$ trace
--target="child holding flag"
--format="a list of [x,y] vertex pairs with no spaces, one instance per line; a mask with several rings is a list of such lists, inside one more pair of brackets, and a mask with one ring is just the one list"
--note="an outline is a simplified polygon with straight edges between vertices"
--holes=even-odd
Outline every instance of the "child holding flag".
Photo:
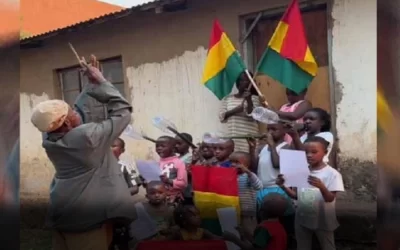
[[[250,81],[245,73],[242,73],[236,82],[236,87],[238,91],[236,94],[230,95],[224,98],[222,101],[220,112],[220,121],[227,124],[227,136],[232,136],[254,134],[258,134],[259,131],[258,124],[250,115],[253,109],[261,105],[256,91],[253,86],[249,92],[248,90],[250,83],[251,85]],[[249,148],[246,139],[235,139],[235,150],[249,152]]]
[[235,144],[233,140],[231,139],[227,139],[229,140],[223,141],[214,145],[214,153],[216,160],[215,166],[224,167],[231,167],[232,164],[229,158],[232,153],[234,152],[235,148]]
[[252,173],[249,169],[251,162],[251,157],[249,153],[241,151],[233,152],[229,158],[233,166],[237,169],[238,177],[239,199],[240,209],[241,218],[240,223],[243,229],[248,235],[252,234],[257,225],[256,194],[258,190],[262,189],[262,183],[256,174]]

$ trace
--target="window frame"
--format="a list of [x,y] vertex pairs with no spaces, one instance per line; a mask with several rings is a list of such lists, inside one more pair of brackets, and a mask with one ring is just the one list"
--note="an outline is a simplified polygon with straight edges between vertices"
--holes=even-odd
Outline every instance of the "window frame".
[[[84,76],[82,71],[79,71],[78,78],[79,82],[77,88],[74,87],[72,90],[65,91],[65,83],[63,77],[67,71],[72,70],[79,70],[80,66],[78,65],[74,65],[69,67],[61,68],[55,70],[58,80],[58,85],[60,92],[62,100],[65,100],[65,93],[75,91],[78,89],[80,94],[81,93],[84,87],[85,83],[85,76]],[[112,84],[116,86],[122,84],[123,88],[122,89],[123,92],[121,93],[124,97],[125,95],[125,86],[124,71],[122,57],[120,56],[114,56],[116,57],[111,57],[100,60],[99,59],[100,65],[100,69],[103,73],[103,64],[105,64],[108,62],[117,62],[121,64],[121,70],[122,82],[118,81],[119,82],[111,82]],[[73,105],[73,102],[68,104]]]

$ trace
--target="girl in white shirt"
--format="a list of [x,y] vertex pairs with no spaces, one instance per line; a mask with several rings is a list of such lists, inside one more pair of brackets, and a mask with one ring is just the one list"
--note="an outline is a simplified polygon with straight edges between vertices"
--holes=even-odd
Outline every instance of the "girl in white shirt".
[[331,128],[331,118],[328,112],[323,109],[319,108],[313,108],[306,112],[303,118],[306,133],[300,137],[296,130],[292,129],[287,133],[292,137],[292,148],[299,150],[305,150],[304,146],[304,142],[309,138],[316,136],[321,137],[329,143],[326,154],[323,160],[325,163],[329,163],[329,157],[333,147],[334,141],[334,135],[330,132]]
[[327,153],[328,143],[323,137],[315,136],[307,139],[304,144],[305,146],[306,155],[310,170],[310,174],[308,178],[309,187],[295,189],[290,188],[284,185],[284,176],[280,175],[278,176],[276,184],[280,186],[286,193],[290,197],[298,201],[298,206],[296,210],[295,226],[295,230],[298,250],[312,249],[312,235],[316,235],[323,250],[335,250],[334,232],[339,225],[336,217],[335,204],[337,192],[344,192],[344,187],[342,177],[340,173],[322,160]]

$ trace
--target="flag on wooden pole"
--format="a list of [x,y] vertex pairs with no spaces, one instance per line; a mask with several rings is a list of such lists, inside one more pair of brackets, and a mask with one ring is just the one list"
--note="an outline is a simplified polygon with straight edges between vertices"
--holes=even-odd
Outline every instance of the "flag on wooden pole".
[[287,88],[299,93],[306,89],[317,74],[318,66],[308,45],[300,10],[298,0],[292,0],[292,1],[279,23],[268,45],[267,49],[264,53],[257,67],[259,72],[269,76],[282,84]]
[[202,84],[215,94],[220,100],[231,93],[233,87],[240,74],[244,72],[246,68],[242,59],[237,51],[217,20],[215,20],[211,34],[208,53],[203,73]]

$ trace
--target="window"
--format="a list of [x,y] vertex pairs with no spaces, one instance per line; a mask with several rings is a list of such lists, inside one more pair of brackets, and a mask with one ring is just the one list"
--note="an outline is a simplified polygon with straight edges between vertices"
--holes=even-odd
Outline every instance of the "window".
[[[88,81],[86,77],[82,73],[79,66],[63,69],[57,71],[59,77],[61,88],[62,96],[65,101],[72,106],[74,103],[77,97],[84,87]],[[122,61],[120,57],[116,58],[101,60],[100,63],[100,67],[106,79],[112,83],[120,92],[124,97],[124,78],[123,74]]]

